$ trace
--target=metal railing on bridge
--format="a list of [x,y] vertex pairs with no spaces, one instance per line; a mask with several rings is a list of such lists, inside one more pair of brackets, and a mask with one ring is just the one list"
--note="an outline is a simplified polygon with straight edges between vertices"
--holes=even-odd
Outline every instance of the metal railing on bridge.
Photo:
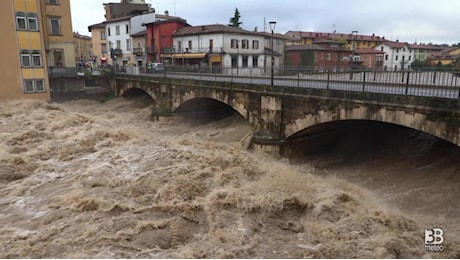
[[[382,93],[400,95],[405,95],[448,98],[460,98],[460,76],[456,73],[452,71],[416,71],[412,70],[396,71],[376,71],[362,70],[364,71],[352,70],[320,71],[309,68],[274,68],[274,76],[273,87],[294,87],[320,89]],[[243,83],[261,85],[271,85],[271,71],[269,67],[265,68],[230,68],[195,66],[166,66],[160,70],[149,70],[145,67],[131,67],[133,66],[120,69],[115,73],[141,75],[149,75],[153,77],[181,78],[186,79]]]

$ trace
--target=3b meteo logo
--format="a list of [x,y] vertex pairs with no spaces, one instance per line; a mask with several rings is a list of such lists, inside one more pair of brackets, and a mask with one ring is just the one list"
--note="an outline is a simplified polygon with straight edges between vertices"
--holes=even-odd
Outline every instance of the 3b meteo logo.
[[444,242],[444,234],[443,229],[439,228],[435,228],[431,229],[426,229],[424,230],[425,238],[425,251],[437,252],[441,252],[445,249],[442,243]]

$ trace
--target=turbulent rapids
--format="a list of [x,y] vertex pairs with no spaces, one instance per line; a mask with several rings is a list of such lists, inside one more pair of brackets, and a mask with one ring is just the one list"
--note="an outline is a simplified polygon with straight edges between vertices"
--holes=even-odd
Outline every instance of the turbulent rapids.
[[[350,126],[330,151],[294,159],[275,159],[247,150],[251,128],[238,114],[214,122],[198,123],[189,121],[180,116],[151,121],[152,102],[142,99],[117,98],[104,103],[84,100],[55,103],[27,100],[0,101],[0,258],[376,258],[460,258],[460,227],[457,220],[460,215],[460,153],[458,149],[431,137],[404,130],[381,129],[376,139],[367,125]],[[436,227],[444,229],[444,252],[425,252],[424,229]]]

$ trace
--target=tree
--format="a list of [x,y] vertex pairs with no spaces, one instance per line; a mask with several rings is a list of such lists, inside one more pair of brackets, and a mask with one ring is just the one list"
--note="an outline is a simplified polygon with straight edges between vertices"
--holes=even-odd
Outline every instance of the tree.
[[457,58],[456,63],[453,69],[453,74],[457,76],[458,77],[460,77],[460,58]]
[[241,26],[242,22],[240,22],[240,17],[241,19],[240,12],[239,13],[238,8],[235,8],[235,12],[233,17],[231,19],[230,17],[230,22],[229,26],[231,26],[238,29],[241,29]]

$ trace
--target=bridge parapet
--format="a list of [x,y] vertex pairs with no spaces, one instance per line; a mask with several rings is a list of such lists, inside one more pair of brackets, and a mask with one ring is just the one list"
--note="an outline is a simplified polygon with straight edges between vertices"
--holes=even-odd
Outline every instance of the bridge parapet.
[[[115,78],[117,95],[121,95],[130,88],[140,88],[150,95],[156,101],[156,111],[172,113],[185,102],[192,99],[205,97],[217,100],[231,107],[249,121],[256,133],[256,142],[262,144],[266,143],[281,144],[292,135],[314,125],[337,120],[369,120],[380,121],[408,127],[422,131],[444,139],[460,146],[460,99],[391,94],[387,93],[364,92],[298,87],[273,86],[243,82],[216,81],[203,78],[193,79],[189,78],[183,79],[177,78],[122,75]],[[271,137],[264,140],[265,135]],[[272,134],[266,135],[267,131]]]

